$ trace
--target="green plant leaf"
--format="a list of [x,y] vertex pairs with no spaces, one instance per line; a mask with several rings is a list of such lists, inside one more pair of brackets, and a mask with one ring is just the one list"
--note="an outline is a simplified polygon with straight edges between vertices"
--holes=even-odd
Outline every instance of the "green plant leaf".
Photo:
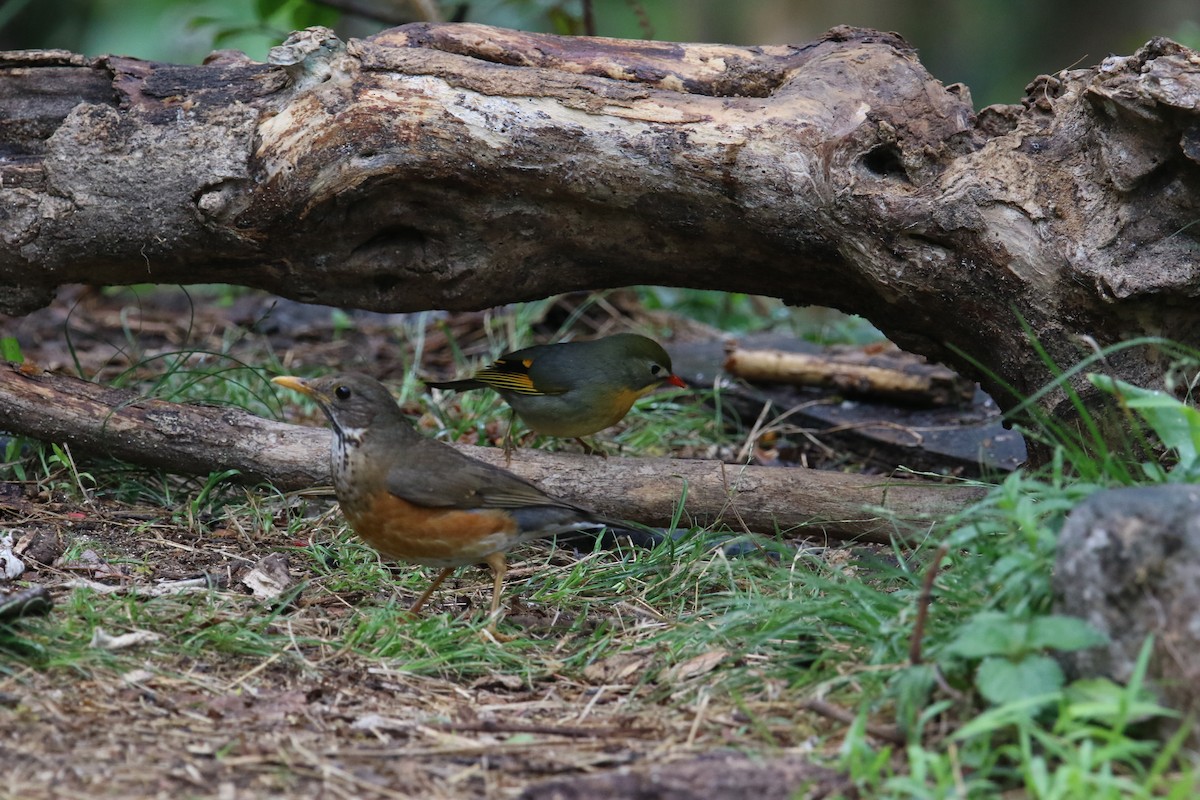
[[1024,697],[1009,703],[986,710],[967,722],[951,735],[951,740],[964,741],[979,736],[990,736],[1013,725],[1022,725],[1041,712],[1049,705],[1058,701],[1061,697],[1061,692],[1052,692],[1039,696],[1035,695]]
[[325,7],[312,2],[304,2],[293,6],[290,15],[290,26],[295,30],[316,26],[333,27],[339,20],[341,15],[339,11],[333,8]]
[[1027,644],[1029,650],[1048,649],[1063,651],[1071,651],[1084,649],[1104,644],[1108,638],[1080,618],[1063,615],[1048,615],[1034,618],[1030,623]]
[[923,711],[929,704],[931,694],[936,682],[936,673],[934,667],[928,664],[918,664],[898,672],[891,682],[891,689],[895,699],[897,720],[904,731],[911,733],[919,733],[918,722]]
[[1133,690],[1129,687],[1120,685],[1107,678],[1093,678],[1074,681],[1066,689],[1067,702],[1063,710],[1064,717],[1070,719],[1084,719],[1100,721],[1107,724],[1126,717],[1134,721],[1141,721],[1154,717],[1179,717],[1179,713],[1158,704],[1150,694],[1144,693],[1139,696],[1129,697]]
[[215,47],[219,47],[226,44],[240,36],[255,33],[257,29],[252,26],[232,26],[234,27],[224,28],[219,30],[214,34],[213,41]]
[[262,21],[266,21],[290,1],[288,0],[256,0],[255,4],[255,13],[257,18]]
[[197,15],[188,19],[185,27],[189,30],[196,30],[213,25],[217,24],[223,21],[221,17],[210,15]]
[[1196,468],[1200,452],[1200,411],[1181,402],[1166,392],[1144,389],[1106,375],[1090,373],[1086,376],[1094,386],[1120,399],[1125,406],[1139,414],[1166,446],[1176,451],[1179,458],[1178,469],[1185,473],[1190,473]]
[[558,8],[551,8],[546,11],[546,15],[555,33],[562,35],[575,35],[581,32],[582,28],[582,21],[575,15],[567,13],[565,10]]
[[1016,661],[997,657],[985,658],[976,673],[976,686],[985,699],[994,704],[1005,704],[1058,691],[1064,685],[1064,676],[1057,662],[1049,656],[1032,654]]
[[1026,623],[1013,620],[1006,615],[995,612],[981,612],[961,626],[958,635],[948,647],[948,652],[966,658],[982,658],[992,656],[1019,656],[1028,651],[1027,641],[1028,627]]
[[10,336],[0,337],[0,358],[8,362],[23,363],[24,359],[19,342],[16,337]]

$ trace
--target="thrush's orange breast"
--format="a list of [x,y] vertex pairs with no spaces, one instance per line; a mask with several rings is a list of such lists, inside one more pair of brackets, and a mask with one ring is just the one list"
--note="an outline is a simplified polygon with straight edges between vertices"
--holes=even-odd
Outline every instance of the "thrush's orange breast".
[[434,509],[417,506],[383,490],[351,503],[342,502],[342,510],[354,530],[360,537],[386,557],[424,565],[444,568],[482,562],[488,555],[506,550],[519,541],[519,531],[515,519],[500,509],[463,510],[459,509]]
[[626,415],[635,401],[655,387],[648,387],[642,390],[622,388],[609,392],[574,390],[562,395],[531,396],[509,393],[504,394],[506,400],[529,426],[546,435],[565,437],[586,436],[616,424]]

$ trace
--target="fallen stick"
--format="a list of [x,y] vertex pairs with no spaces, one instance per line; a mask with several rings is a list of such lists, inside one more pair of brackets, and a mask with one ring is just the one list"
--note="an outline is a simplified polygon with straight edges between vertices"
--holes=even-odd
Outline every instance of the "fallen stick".
[[[934,523],[983,497],[983,488],[806,469],[729,465],[713,460],[610,458],[520,449],[507,468],[549,492],[590,507],[606,515],[659,527],[669,526],[678,512],[681,525],[724,523],[734,529],[887,543],[894,538],[914,542]],[[14,365],[0,371],[0,430],[49,442],[65,443],[75,452],[96,453],[177,473],[206,474],[232,469],[247,483],[268,482],[285,491],[328,484],[329,431],[323,427],[303,427],[258,417],[238,409],[181,404],[141,397],[137,393]],[[493,464],[506,466],[500,449],[460,445],[462,452]]]
[[872,356],[860,350],[847,350],[837,354],[812,354],[774,350],[762,350],[733,347],[727,353],[724,369],[730,374],[751,382],[827,387],[852,395],[900,402],[920,406],[969,405],[976,385],[945,367],[899,351],[886,351]]

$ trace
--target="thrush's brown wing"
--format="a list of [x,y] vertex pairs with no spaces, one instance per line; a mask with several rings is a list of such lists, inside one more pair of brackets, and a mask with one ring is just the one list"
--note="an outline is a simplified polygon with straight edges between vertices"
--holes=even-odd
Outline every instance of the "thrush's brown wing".
[[563,499],[554,497],[514,474],[465,455],[446,444],[422,437],[410,429],[403,442],[394,442],[396,453],[403,455],[389,471],[386,485],[390,492],[411,503],[432,508],[476,509],[500,509],[510,511],[522,530],[537,532],[538,536],[584,529],[599,530],[602,525],[612,530],[637,535],[649,530],[637,523],[609,518]]
[[585,514],[591,513],[567,501],[550,496],[532,484],[510,472],[466,456],[448,445],[417,435],[417,439],[400,443],[391,451],[397,454],[395,462],[388,472],[386,483],[388,491],[409,502],[426,507],[455,508],[518,508],[530,506],[549,506],[573,509]]

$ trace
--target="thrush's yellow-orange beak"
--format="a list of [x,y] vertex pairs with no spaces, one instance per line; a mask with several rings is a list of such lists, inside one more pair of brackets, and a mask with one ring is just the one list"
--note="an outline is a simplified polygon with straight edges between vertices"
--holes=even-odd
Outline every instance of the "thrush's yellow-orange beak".
[[271,379],[272,383],[279,385],[285,388],[293,390],[308,396],[314,396],[314,390],[308,386],[305,380],[301,378],[293,376],[278,376]]
[[685,381],[677,375],[671,374],[666,380],[665,382],[673,386],[680,388],[687,388],[687,385]]

